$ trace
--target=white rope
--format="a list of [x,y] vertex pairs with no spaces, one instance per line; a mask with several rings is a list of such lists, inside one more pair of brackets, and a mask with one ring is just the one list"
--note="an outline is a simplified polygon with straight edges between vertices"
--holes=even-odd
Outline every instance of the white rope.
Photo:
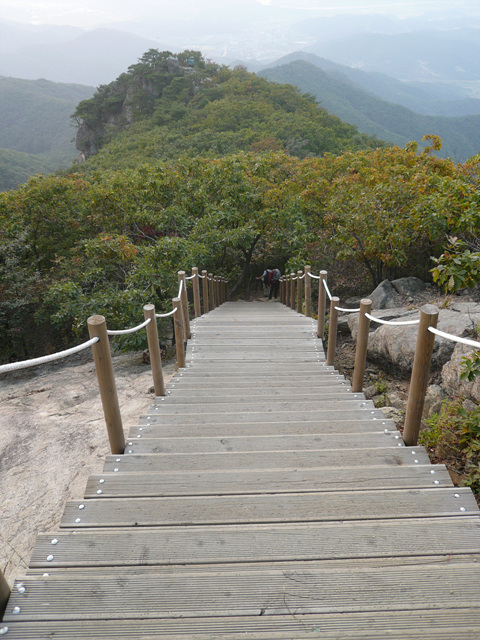
[[156,318],[163,318],[171,316],[177,311],[178,307],[174,307],[176,308],[172,310],[173,311],[163,314],[155,314],[156,316]]
[[297,277],[293,277],[292,276],[291,281],[295,281],[299,278]]
[[370,320],[380,324],[386,325],[399,326],[414,325],[419,324],[420,320],[419,319],[410,321],[386,321],[375,317],[370,315],[371,314],[366,313],[365,316],[370,319]]
[[134,333],[138,331],[143,328],[151,322],[151,318],[148,318],[146,321],[139,325],[135,327],[129,329],[123,330],[107,330],[107,334],[112,336],[119,335],[125,335]]
[[356,309],[352,309],[342,308],[336,306],[334,307],[337,311],[349,313],[360,312],[361,310],[360,308]]
[[181,295],[183,287],[183,278],[180,282],[179,289],[178,293],[177,298],[181,298]]
[[432,327],[428,327],[428,330],[438,336],[446,338],[453,341],[477,348],[480,348],[480,342],[479,342],[465,338],[463,338],[446,333]]
[[308,274],[311,278],[320,279],[320,276],[314,275],[313,273],[309,272],[308,273]]
[[199,274],[198,273],[198,277],[203,279],[207,277]]
[[46,363],[64,358],[83,350],[91,346],[100,340],[97,336],[86,342],[70,349],[34,359],[3,365],[0,366],[0,373],[18,370]]
[[324,278],[323,282],[326,292],[331,302],[332,299],[332,296],[328,287],[326,280]]
[[305,274],[301,275],[303,276],[298,276],[298,279],[304,279],[305,278]]
[[192,276],[186,277],[185,276],[185,280],[193,280],[196,276],[194,273]]

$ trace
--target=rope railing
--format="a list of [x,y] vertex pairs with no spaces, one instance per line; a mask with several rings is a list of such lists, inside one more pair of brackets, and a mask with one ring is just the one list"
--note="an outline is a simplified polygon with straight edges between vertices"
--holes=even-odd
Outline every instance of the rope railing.
[[326,296],[330,301],[329,326],[326,365],[333,366],[335,356],[338,313],[359,313],[354,368],[352,380],[352,392],[362,392],[366,364],[370,326],[370,322],[395,327],[403,327],[418,326],[416,346],[413,361],[403,435],[406,445],[417,445],[433,351],[434,340],[436,336],[469,346],[475,349],[480,349],[480,342],[441,331],[436,328],[439,313],[438,308],[431,305],[424,305],[419,311],[419,318],[411,320],[387,320],[371,315],[372,303],[370,299],[362,299],[359,308],[351,309],[339,307],[339,297],[333,296],[327,283],[327,271],[320,271],[319,275],[311,274],[311,267],[306,264],[303,276],[301,270],[296,276],[292,273],[281,278],[280,301],[301,313],[302,306],[299,302],[301,289],[300,284],[301,279],[308,275],[305,285],[305,315],[310,316],[311,290],[307,283],[312,279],[319,280],[317,336],[323,340],[324,335],[326,312]]
[[[227,300],[227,279],[204,272],[200,275],[197,267],[193,267],[191,276],[186,277],[184,270],[178,272],[178,295],[172,299],[173,307],[172,311],[159,314],[155,313],[155,307],[151,304],[144,305],[143,309],[145,320],[137,326],[121,330],[107,330],[105,318],[101,315],[91,316],[87,321],[90,338],[87,342],[61,352],[21,362],[0,365],[0,374],[39,365],[61,359],[91,347],[93,355],[111,450],[113,454],[123,453],[125,448],[125,440],[117,394],[109,338],[132,334],[146,328],[155,395],[162,396],[166,395],[156,318],[173,317],[174,332],[176,346],[177,364],[179,368],[186,366],[185,355],[187,342],[190,337],[190,313],[187,292],[187,281],[192,281],[194,313],[196,318],[202,316],[199,278],[203,278],[203,302],[204,314],[214,309]],[[211,285],[207,287],[207,279]]]
[[129,329],[121,330],[107,330],[107,335],[112,336],[116,336],[132,334],[139,331],[140,330],[145,327],[151,322],[151,318],[148,318],[146,321],[135,327]]
[[[420,323],[419,319],[408,321],[389,321],[378,318],[366,313],[366,317],[370,320],[376,323],[384,325],[399,326],[416,325]],[[357,310],[360,311],[360,309]]]
[[360,308],[352,309],[347,308],[343,308],[336,306],[335,305],[335,309],[340,312],[347,313],[355,313],[360,312]]
[[455,335],[444,332],[433,327],[429,327],[428,331],[436,335],[450,340],[459,343],[467,345],[480,350],[480,342],[472,340],[467,338],[463,338]]
[[178,307],[175,307],[172,311],[162,314],[155,313],[156,318],[166,318],[172,316],[178,309]]
[[2,365],[0,365],[0,374],[25,369],[31,367],[37,366],[55,361],[60,360],[80,352],[90,347],[98,341],[98,338],[94,338],[84,343],[60,352],[55,353],[33,359]]

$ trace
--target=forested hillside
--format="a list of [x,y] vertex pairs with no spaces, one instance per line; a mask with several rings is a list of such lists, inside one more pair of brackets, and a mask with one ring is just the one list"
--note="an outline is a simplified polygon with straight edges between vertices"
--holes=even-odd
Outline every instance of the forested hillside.
[[[93,98],[78,104],[79,143],[88,159],[62,175],[38,176],[16,190],[0,194],[0,358],[14,361],[85,340],[88,315],[104,314],[111,329],[138,324],[144,303],[153,302],[159,311],[169,310],[177,288],[176,270],[197,266],[228,277],[231,295],[246,294],[267,263],[275,262],[284,272],[310,263],[315,271],[325,267],[337,293],[366,293],[385,276],[415,275],[429,279],[433,256],[439,256],[449,234],[474,242],[480,223],[479,190],[479,157],[462,166],[436,156],[442,142],[431,136],[421,152],[413,142],[405,148],[387,147],[319,108],[310,96],[302,96],[291,86],[273,84],[242,69],[231,70],[208,63],[192,51],[179,56],[151,51],[112,84],[100,87]],[[121,338],[115,345],[127,348],[143,346],[141,333]],[[169,320],[159,327],[165,341]]]
[[396,144],[404,145],[411,140],[419,142],[426,133],[441,136],[443,143],[441,155],[462,162],[480,151],[480,114],[461,117],[449,117],[420,115],[402,106],[379,99],[372,94],[349,82],[346,78],[336,77],[304,60],[296,60],[287,64],[261,71],[261,75],[271,81],[282,83],[287,82],[295,85],[302,91],[312,93],[323,107],[343,120],[357,126],[359,130]]
[[93,95],[95,89],[79,85],[60,84],[43,80],[23,80],[0,76],[0,152],[2,159],[0,170],[0,191],[18,185],[37,172],[47,173],[70,165],[76,156],[74,141],[75,129],[72,124],[71,116],[80,101]]
[[312,96],[302,96],[293,86],[273,84],[241,68],[232,70],[204,60],[198,52],[186,52],[177,55],[150,50],[114,82],[100,87],[92,99],[81,102],[74,115],[81,123],[77,136],[77,147],[90,160],[84,169],[134,167],[140,161],[167,160],[187,154],[213,157],[241,151],[281,150],[298,157],[315,156],[328,152],[333,153],[381,145],[379,140],[359,133],[355,127],[345,123],[318,106]]

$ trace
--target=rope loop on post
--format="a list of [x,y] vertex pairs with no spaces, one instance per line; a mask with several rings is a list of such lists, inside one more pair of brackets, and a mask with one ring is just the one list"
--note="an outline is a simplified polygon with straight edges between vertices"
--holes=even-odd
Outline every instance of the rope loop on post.
[[317,279],[319,280],[320,278],[321,277],[313,274],[314,273],[308,272],[308,274],[310,277],[311,278]]
[[196,274],[193,275],[188,277],[185,277],[185,280],[193,280],[196,276]]

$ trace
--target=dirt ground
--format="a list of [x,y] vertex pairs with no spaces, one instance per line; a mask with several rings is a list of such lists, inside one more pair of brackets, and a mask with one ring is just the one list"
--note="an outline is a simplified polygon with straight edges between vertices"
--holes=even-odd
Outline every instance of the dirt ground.
[[[4,375],[0,382],[0,485],[1,507],[0,530],[0,570],[4,570],[8,583],[21,576],[27,566],[38,533],[57,529],[66,500],[81,498],[89,475],[101,472],[105,455],[110,453],[108,440],[93,362],[88,355],[72,356],[68,362],[47,365]],[[125,432],[136,423],[139,416],[146,411],[153,399],[152,377],[149,365],[142,362],[142,353],[115,355],[114,360],[117,388]],[[175,370],[175,363],[165,363],[164,374],[167,382]]]

